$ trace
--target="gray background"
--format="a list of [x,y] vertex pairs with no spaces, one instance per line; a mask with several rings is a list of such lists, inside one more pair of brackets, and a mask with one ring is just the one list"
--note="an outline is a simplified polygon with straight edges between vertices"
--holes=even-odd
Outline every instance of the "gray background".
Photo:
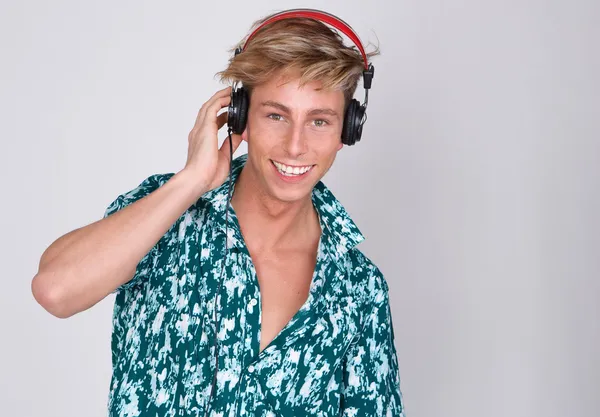
[[[35,303],[29,288],[43,250],[59,236],[101,218],[107,205],[120,193],[130,190],[152,173],[176,172],[185,165],[188,135],[200,106],[222,85],[212,76],[228,62],[227,49],[244,36],[253,20],[273,11],[294,7],[324,8],[352,24],[363,41],[381,45],[382,55],[374,59],[376,70],[363,139],[357,146],[343,149],[324,180],[346,207],[368,239],[359,246],[381,268],[389,283],[404,400],[408,416],[597,416],[600,403],[598,298],[600,290],[600,202],[599,3],[595,1],[380,1],[276,2],[266,0],[225,2],[3,1],[0,6],[1,88],[2,261],[0,402],[5,416],[105,416],[110,374],[110,341],[113,294],[87,311],[66,320],[55,319]],[[365,92],[360,85],[356,96],[362,103]]]

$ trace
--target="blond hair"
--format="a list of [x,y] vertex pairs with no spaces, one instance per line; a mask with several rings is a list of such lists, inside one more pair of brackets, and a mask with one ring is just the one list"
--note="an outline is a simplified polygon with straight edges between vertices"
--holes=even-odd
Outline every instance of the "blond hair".
[[[277,72],[282,71],[282,75],[299,76],[300,88],[310,81],[320,81],[323,89],[341,90],[344,94],[346,107],[353,97],[364,68],[364,60],[358,48],[352,42],[352,46],[346,46],[340,33],[320,21],[302,17],[294,17],[271,22],[256,32],[246,45],[244,51],[236,56],[232,56],[226,69],[216,73],[222,82],[241,82],[250,95],[254,87],[268,81]],[[252,32],[273,15],[269,15],[254,22],[249,32],[240,43],[229,50],[232,55],[237,47],[243,45]],[[373,52],[365,52],[370,63],[370,57],[380,54],[378,46]]]

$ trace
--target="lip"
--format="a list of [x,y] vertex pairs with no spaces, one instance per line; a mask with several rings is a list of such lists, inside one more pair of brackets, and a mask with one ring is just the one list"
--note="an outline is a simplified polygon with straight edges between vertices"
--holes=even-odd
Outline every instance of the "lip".
[[272,167],[276,175],[282,180],[288,183],[296,183],[300,182],[310,174],[314,168],[314,165],[306,172],[300,175],[290,176],[286,176],[282,175],[274,164],[272,160],[270,160],[271,164],[270,164]]
[[276,160],[272,160],[272,159],[270,160],[287,166],[289,166],[295,168],[295,167],[302,168],[308,166],[312,166],[315,164],[309,165],[310,164],[300,166],[289,164]]

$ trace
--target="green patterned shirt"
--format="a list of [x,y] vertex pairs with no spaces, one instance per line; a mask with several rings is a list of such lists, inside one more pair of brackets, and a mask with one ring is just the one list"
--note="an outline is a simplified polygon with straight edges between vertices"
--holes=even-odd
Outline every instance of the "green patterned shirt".
[[[221,323],[218,329],[219,365],[216,390],[211,402],[211,416],[227,417],[240,416],[274,417],[285,416],[405,416],[402,397],[387,283],[381,272],[356,246],[364,237],[343,207],[320,180],[313,189],[312,200],[319,217],[321,231],[316,266],[306,302],[267,347],[260,352],[261,297],[256,272],[232,207],[227,204],[228,184],[227,179],[221,186],[202,195],[173,225],[139,263],[132,279],[116,289],[111,346],[113,371],[108,398],[109,415],[127,417],[204,416],[211,390],[215,365],[213,312],[222,264],[226,258],[218,308]],[[174,174],[153,174],[134,189],[119,196],[106,210],[105,217],[149,194],[167,182]],[[233,187],[248,157],[245,153],[232,161]],[[225,233],[225,209],[229,211],[228,237]],[[224,257],[224,239],[228,239],[228,257]]]

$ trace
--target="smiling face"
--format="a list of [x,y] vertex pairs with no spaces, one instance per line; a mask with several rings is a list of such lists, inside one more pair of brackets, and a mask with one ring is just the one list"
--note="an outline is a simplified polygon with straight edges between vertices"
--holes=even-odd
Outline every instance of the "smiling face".
[[310,195],[314,186],[326,173],[334,162],[337,152],[343,147],[341,136],[343,124],[344,96],[342,91],[315,90],[320,86],[320,82],[310,82],[300,88],[298,78],[277,76],[264,84],[254,87],[250,99],[247,126],[241,137],[248,143],[248,159],[247,164],[263,192],[280,201],[293,202]]

